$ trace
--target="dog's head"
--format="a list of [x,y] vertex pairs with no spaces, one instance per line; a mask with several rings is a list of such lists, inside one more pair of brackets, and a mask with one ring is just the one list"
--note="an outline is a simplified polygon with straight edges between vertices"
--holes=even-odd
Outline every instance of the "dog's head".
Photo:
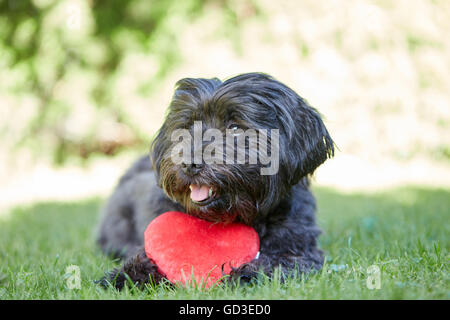
[[240,75],[223,82],[216,79],[183,79],[178,82],[166,119],[152,145],[152,162],[160,185],[169,197],[183,205],[188,213],[210,221],[230,222],[237,219],[249,225],[257,214],[268,214],[301,178],[313,173],[315,169],[334,153],[333,142],[318,112],[291,89],[267,75],[258,72]]

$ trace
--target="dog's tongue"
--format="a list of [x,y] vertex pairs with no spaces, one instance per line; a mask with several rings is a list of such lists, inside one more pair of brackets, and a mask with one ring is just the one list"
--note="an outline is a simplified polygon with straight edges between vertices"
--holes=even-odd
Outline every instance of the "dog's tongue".
[[190,196],[192,200],[199,202],[204,200],[208,198],[209,196],[209,187],[204,185],[200,186],[196,185],[190,185],[190,189],[191,191]]

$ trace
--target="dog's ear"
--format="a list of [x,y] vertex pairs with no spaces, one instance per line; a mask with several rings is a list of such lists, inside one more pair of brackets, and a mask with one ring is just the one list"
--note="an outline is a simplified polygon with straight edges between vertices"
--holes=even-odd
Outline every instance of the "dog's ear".
[[[226,88],[233,83],[238,85],[234,90],[244,92],[245,96],[250,96],[252,102],[246,106],[244,102],[240,108],[246,107],[250,112],[251,116],[256,115],[259,119],[257,125],[274,129],[279,129],[279,142],[280,178],[295,185],[302,177],[313,173],[315,169],[327,159],[334,155],[334,143],[327,130],[318,111],[312,107],[294,91],[269,75],[262,73],[248,73],[234,77],[224,82]],[[261,114],[265,116],[261,121]]]
[[290,138],[286,144],[288,148],[288,152],[283,153],[285,169],[287,172],[291,183],[296,184],[301,178],[314,172],[314,170],[326,160],[334,155],[334,143],[318,111],[312,107],[301,97],[297,96],[297,102],[295,108],[291,109],[293,124],[293,128],[285,128]]
[[167,141],[167,130],[164,123],[156,135],[151,144],[150,151],[150,157],[152,165],[158,185],[160,185],[160,173],[161,163],[163,159],[167,146],[168,142]]

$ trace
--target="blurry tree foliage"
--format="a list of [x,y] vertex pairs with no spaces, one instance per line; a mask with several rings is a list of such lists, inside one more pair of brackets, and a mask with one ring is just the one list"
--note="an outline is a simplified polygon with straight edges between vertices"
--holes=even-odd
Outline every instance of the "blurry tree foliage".
[[450,29],[450,0],[427,1],[363,0],[329,1],[301,0],[108,0],[0,0],[0,162],[28,162],[30,154],[37,160],[59,164],[92,158],[97,154],[113,155],[124,149],[146,150],[153,134],[160,126],[174,84],[180,77],[199,76],[224,78],[243,72],[264,70],[297,90],[326,116],[327,126],[343,153],[367,161],[380,162],[392,160],[401,162],[424,158],[449,163],[450,111],[449,103],[450,81],[450,41],[446,31]]
[[[94,153],[114,154],[125,146],[141,146],[149,141],[147,134],[137,125],[127,111],[127,104],[114,97],[115,84],[121,79],[119,75],[126,52],[134,52],[151,57],[155,63],[155,71],[136,89],[142,96],[149,96],[158,84],[180,61],[177,29],[192,21],[202,14],[206,0],[116,0],[105,1],[85,0],[71,1],[45,0],[0,0],[0,70],[8,72],[8,80],[0,80],[0,91],[11,93],[23,100],[19,105],[25,110],[31,105],[28,111],[24,111],[23,122],[15,126],[14,148],[27,147],[41,154],[44,149],[56,164],[62,164],[71,156],[87,158]],[[232,11],[227,0],[213,2],[227,15]],[[3,120],[0,124],[0,136],[15,125]],[[112,138],[102,126],[113,123],[113,131],[121,131]],[[88,118],[81,121],[76,120],[83,117]]]

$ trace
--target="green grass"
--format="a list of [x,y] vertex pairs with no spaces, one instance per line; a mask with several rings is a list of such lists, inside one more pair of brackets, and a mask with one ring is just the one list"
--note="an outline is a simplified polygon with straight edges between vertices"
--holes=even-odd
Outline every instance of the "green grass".
[[[223,286],[207,290],[195,288],[172,288],[162,285],[154,287],[150,286],[143,291],[132,288],[119,292],[112,289],[104,290],[92,282],[119,263],[104,256],[95,245],[94,236],[101,200],[93,199],[78,203],[45,203],[11,210],[8,214],[0,214],[0,299],[323,299],[449,299],[449,240],[450,190],[405,187],[374,194],[344,194],[328,189],[317,188],[315,192],[319,203],[318,223],[324,231],[320,239],[321,246],[326,253],[326,263],[322,271],[303,278],[295,277],[283,283],[262,278],[261,284],[238,287]],[[82,280],[80,289],[68,290],[66,268],[70,265],[80,266]],[[377,265],[381,271],[381,289],[367,289],[368,266]]]

